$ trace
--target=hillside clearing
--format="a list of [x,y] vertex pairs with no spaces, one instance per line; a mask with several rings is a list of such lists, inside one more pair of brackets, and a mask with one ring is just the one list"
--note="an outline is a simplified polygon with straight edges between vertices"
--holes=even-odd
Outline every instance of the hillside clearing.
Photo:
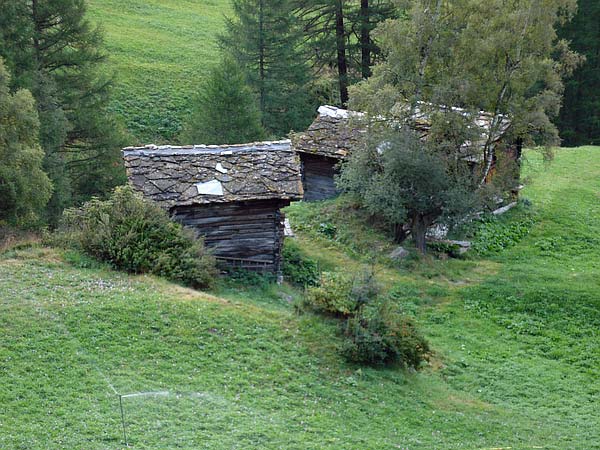
[[[150,393],[123,399],[128,437],[131,448],[368,448],[597,448],[600,435],[600,255],[600,147],[558,150],[556,160],[548,167],[531,152],[525,169],[532,179],[522,195],[532,201],[536,214],[533,229],[519,244],[494,257],[414,263],[411,268],[394,268],[383,257],[374,263],[406,313],[415,317],[436,351],[429,367],[419,374],[395,369],[360,369],[342,362],[335,350],[338,340],[335,323],[309,315],[297,315],[286,299],[297,294],[290,287],[226,285],[212,295],[196,293],[150,277],[131,277],[71,256],[39,247],[9,250],[0,257],[0,367],[0,448],[113,448],[124,446],[117,394]],[[292,205],[289,215],[307,221],[296,230],[303,248],[328,268],[359,267],[367,261],[360,250],[377,242],[385,248],[381,236],[358,233],[352,248],[349,240],[320,237],[311,231],[311,222],[330,220],[338,226],[338,236],[347,232],[334,215],[312,214],[324,205]]]
[[217,37],[223,28],[224,17],[230,10],[230,0],[115,0],[88,0],[90,19],[101,26],[105,32],[106,50],[109,56],[106,70],[115,76],[115,93],[112,103],[112,109],[123,118],[128,129],[136,139],[131,145],[173,141],[180,129],[182,119],[189,113],[192,99],[203,77],[218,60]]

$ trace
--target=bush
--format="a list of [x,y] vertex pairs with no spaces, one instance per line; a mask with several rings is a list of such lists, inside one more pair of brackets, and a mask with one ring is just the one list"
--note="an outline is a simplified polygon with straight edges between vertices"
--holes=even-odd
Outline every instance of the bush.
[[358,303],[352,295],[353,283],[351,278],[343,274],[326,272],[321,275],[320,285],[307,288],[305,298],[305,302],[308,306],[317,311],[338,316],[346,317],[355,312],[358,307]]
[[300,248],[296,242],[291,240],[286,240],[283,248],[282,257],[283,262],[282,269],[284,277],[289,281],[295,284],[303,286],[314,286],[318,285],[320,276],[319,272],[318,263],[313,259],[307,257],[302,253]]
[[340,349],[343,356],[350,362],[374,366],[398,363],[406,367],[419,368],[430,350],[428,343],[419,333],[413,321],[390,308],[389,304],[385,303],[375,308],[362,308],[359,313],[347,319],[344,326],[344,342]]
[[68,244],[77,246],[86,253],[100,260],[108,262],[116,268],[135,273],[149,273],[165,277],[196,288],[204,288],[210,285],[216,274],[214,258],[207,253],[202,240],[195,238],[192,232],[171,221],[166,212],[157,206],[144,200],[129,187],[121,187],[116,189],[110,199],[106,201],[94,199],[86,203],[82,207],[65,211],[59,239]]
[[369,303],[376,298],[379,292],[373,273],[368,269],[351,277],[347,275],[338,273],[323,273],[319,285],[307,289],[305,297],[305,303],[314,310],[330,314],[337,316],[346,317],[356,313],[360,307]]

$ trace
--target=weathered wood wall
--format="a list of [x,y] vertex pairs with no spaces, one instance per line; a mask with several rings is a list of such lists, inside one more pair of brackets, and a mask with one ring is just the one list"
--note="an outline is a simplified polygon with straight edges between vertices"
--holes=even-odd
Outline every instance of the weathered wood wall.
[[302,178],[304,190],[304,201],[314,201],[328,199],[337,196],[339,192],[335,186],[334,177],[337,172],[336,167],[338,159],[304,153],[300,153],[302,168]]
[[284,236],[284,216],[280,208],[289,205],[289,201],[275,200],[261,200],[208,205],[178,206],[171,209],[173,219],[194,230],[199,235],[204,236],[207,247],[211,248],[216,257],[228,265],[255,271],[279,272],[281,268],[281,252]]

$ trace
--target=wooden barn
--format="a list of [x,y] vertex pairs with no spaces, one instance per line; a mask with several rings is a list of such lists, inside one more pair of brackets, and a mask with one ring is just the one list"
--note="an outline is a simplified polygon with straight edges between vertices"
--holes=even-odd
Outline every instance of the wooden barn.
[[327,199],[336,196],[338,192],[334,182],[334,177],[338,170],[338,164],[357,146],[364,131],[351,126],[350,117],[355,113],[329,106],[321,106],[318,111],[319,115],[311,125],[306,132],[292,135],[292,147],[299,154],[302,166],[302,181],[304,189],[304,200],[311,201]]
[[[321,106],[318,111],[319,115],[311,125],[306,132],[292,135],[292,147],[299,154],[302,165],[302,181],[304,189],[304,200],[308,201],[321,200],[335,197],[338,193],[335,184],[334,178],[339,168],[339,164],[353,151],[357,148],[366,130],[366,125],[359,120],[363,114],[330,106]],[[509,159],[519,161],[521,154],[521,149],[519,145],[507,145],[502,141],[504,134],[510,126],[509,120],[503,120],[498,129],[498,133],[492,137],[493,146]],[[421,112],[417,109],[411,125],[420,133],[425,140],[432,126],[426,114]],[[465,143],[465,153],[471,152],[471,156],[465,157],[470,159],[474,170],[480,168],[483,161],[483,155],[472,156],[473,150],[483,146],[484,142],[483,136],[481,142]],[[474,120],[474,124],[484,130],[489,129],[492,116],[482,111]],[[495,166],[489,172],[488,182],[495,174]],[[496,164],[497,158],[492,161]]]
[[301,180],[299,157],[291,150],[290,141],[280,141],[228,146],[160,146],[132,147],[122,150],[130,184],[146,198],[158,204],[170,213],[173,219],[196,231],[197,235],[204,236],[206,244],[217,258],[228,265],[256,271],[279,272],[281,264],[281,252],[284,236],[284,216],[280,209],[289,205],[291,201],[300,200],[303,194]]

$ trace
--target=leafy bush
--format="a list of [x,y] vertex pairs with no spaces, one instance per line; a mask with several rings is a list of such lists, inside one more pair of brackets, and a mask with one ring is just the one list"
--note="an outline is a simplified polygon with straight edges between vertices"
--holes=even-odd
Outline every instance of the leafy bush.
[[309,287],[306,292],[305,299],[305,304],[317,311],[337,316],[346,317],[356,313],[362,306],[368,304],[377,297],[379,290],[374,276],[372,271],[366,270],[360,273],[350,276],[339,273],[323,273],[318,286]]
[[305,303],[314,310],[337,316],[347,317],[358,309],[358,303],[352,295],[353,283],[351,278],[345,274],[325,272],[321,275],[320,285],[307,288],[305,299]]
[[267,272],[263,273],[241,268],[223,267],[222,269],[226,271],[228,276],[227,277],[226,283],[233,285],[263,289],[277,282],[277,274]]
[[526,217],[519,220],[507,223],[495,218],[483,218],[476,234],[472,249],[478,254],[483,255],[499,252],[515,245],[525,237],[529,232],[534,223],[530,217]]
[[449,242],[435,241],[427,241],[427,248],[436,253],[441,254],[446,254],[452,257],[456,258],[460,257],[460,247],[458,244],[454,244]]
[[282,267],[283,274],[286,279],[295,284],[303,286],[315,286],[319,284],[320,275],[317,261],[304,255],[296,242],[292,240],[286,240],[283,248],[282,257],[283,262]]
[[428,343],[419,333],[413,321],[393,310],[388,303],[384,303],[375,308],[362,308],[359,313],[347,319],[344,326],[344,342],[340,349],[343,356],[350,362],[376,366],[398,363],[406,367],[419,368],[430,350]]
[[330,239],[335,239],[336,237],[337,231],[337,227],[334,225],[330,223],[325,223],[323,222],[319,224],[318,231],[325,236]]
[[216,273],[214,258],[207,253],[201,240],[195,239],[192,232],[171,221],[164,210],[142,199],[129,187],[121,187],[116,189],[108,201],[93,199],[80,208],[70,209],[64,213],[60,240],[67,244],[75,245],[88,254],[100,260],[108,262],[115,267],[133,273],[149,273],[165,277],[198,288],[209,287]]

